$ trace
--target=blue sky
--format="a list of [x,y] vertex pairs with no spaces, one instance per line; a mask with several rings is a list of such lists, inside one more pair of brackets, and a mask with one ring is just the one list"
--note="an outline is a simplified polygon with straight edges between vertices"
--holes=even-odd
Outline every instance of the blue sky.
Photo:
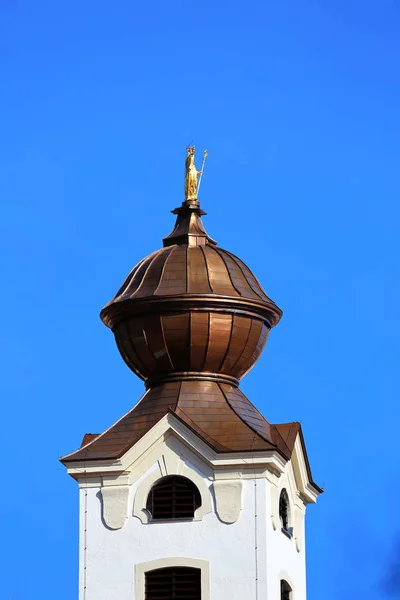
[[141,395],[144,387],[120,359],[111,332],[102,325],[97,315],[138,259],[157,248],[174,223],[169,211],[182,201],[185,146],[193,141],[200,151],[208,147],[209,157],[200,195],[209,234],[249,264],[269,294],[284,311],[284,318],[271,335],[262,358],[242,383],[242,389],[271,422],[301,420],[315,480],[327,491],[307,512],[308,600],[400,598],[398,498],[400,491],[398,449],[399,273],[400,5],[394,0],[328,0],[161,2],[48,1],[2,0],[0,7],[0,152],[2,315],[0,362],[1,366],[2,430],[0,442],[4,488],[1,496],[3,569],[1,597],[6,600],[69,599],[77,597],[78,487],[58,462],[58,457],[77,448],[85,431],[101,432],[131,407]]

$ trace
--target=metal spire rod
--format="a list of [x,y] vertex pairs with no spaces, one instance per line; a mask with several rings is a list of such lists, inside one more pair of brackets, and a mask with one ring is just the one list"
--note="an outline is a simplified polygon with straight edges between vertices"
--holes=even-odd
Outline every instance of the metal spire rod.
[[206,159],[208,155],[208,151],[206,150],[205,149],[203,156],[202,169],[201,167],[200,176],[198,181],[197,190],[197,196],[198,196],[200,188],[202,178],[204,170],[205,164]]

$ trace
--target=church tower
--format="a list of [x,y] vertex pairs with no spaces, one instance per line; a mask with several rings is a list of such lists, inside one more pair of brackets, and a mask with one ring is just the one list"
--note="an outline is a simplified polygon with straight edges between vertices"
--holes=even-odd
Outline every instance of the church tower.
[[267,295],[248,267],[236,256],[220,248],[205,230],[197,195],[201,173],[194,165],[194,148],[188,148],[186,162],[185,201],[174,212],[177,221],[172,232],[163,240],[163,247],[143,259],[134,267],[111,302],[102,309],[101,319],[113,332],[119,352],[129,368],[144,381],[146,392],[135,406],[103,434],[86,434],[79,449],[61,459],[80,488],[80,600],[306,600],[305,534],[304,523],[307,504],[314,503],[322,490],[313,482],[300,423],[270,424],[240,390],[239,381],[254,365],[261,353],[271,329],[279,322],[282,312]]

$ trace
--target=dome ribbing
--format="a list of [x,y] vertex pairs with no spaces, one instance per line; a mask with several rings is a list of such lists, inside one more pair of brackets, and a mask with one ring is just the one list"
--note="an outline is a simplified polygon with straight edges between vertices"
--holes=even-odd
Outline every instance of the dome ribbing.
[[204,228],[201,217],[204,213],[198,206],[184,204],[174,212],[178,216],[173,232],[164,239],[164,247],[146,257],[134,267],[112,301],[101,312],[102,321],[113,330],[120,353],[130,368],[150,386],[171,378],[224,379],[234,384],[254,365],[264,346],[270,330],[280,319],[282,312],[267,295],[248,267],[235,255],[217,247],[217,243],[209,237]]

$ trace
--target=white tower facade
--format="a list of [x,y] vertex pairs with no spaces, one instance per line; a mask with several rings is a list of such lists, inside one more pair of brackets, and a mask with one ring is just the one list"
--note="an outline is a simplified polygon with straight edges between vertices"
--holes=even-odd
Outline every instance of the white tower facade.
[[[146,600],[146,578],[150,572],[179,567],[199,570],[200,595],[175,596],[179,598],[200,598],[204,600],[281,599],[306,600],[306,583],[304,521],[306,504],[315,502],[319,491],[309,478],[306,457],[297,423],[291,426],[297,430],[291,460],[285,462],[278,453],[244,453],[220,456],[172,414],[168,414],[119,460],[109,464],[103,464],[88,460],[85,464],[67,460],[69,473],[78,481],[80,492],[80,600]],[[153,487],[172,476],[184,477],[198,490],[201,500],[192,517],[153,519],[147,501]],[[283,522],[280,500],[284,495],[288,522]],[[162,593],[154,597],[165,598]]]
[[[165,239],[163,248],[147,257],[134,268],[115,297],[102,311],[101,318],[113,330],[120,353],[129,367],[145,382],[147,391],[134,408],[102,434],[86,434],[80,449],[62,458],[70,475],[78,481],[80,494],[79,600],[306,600],[305,531],[306,505],[315,502],[322,490],[313,482],[300,423],[270,424],[239,390],[239,379],[255,364],[271,329],[279,320],[282,312],[266,294],[247,266],[229,252],[219,249],[205,231],[193,181],[184,188],[192,192],[175,212],[178,220],[172,233]],[[196,177],[193,148],[188,150],[187,179]]]

